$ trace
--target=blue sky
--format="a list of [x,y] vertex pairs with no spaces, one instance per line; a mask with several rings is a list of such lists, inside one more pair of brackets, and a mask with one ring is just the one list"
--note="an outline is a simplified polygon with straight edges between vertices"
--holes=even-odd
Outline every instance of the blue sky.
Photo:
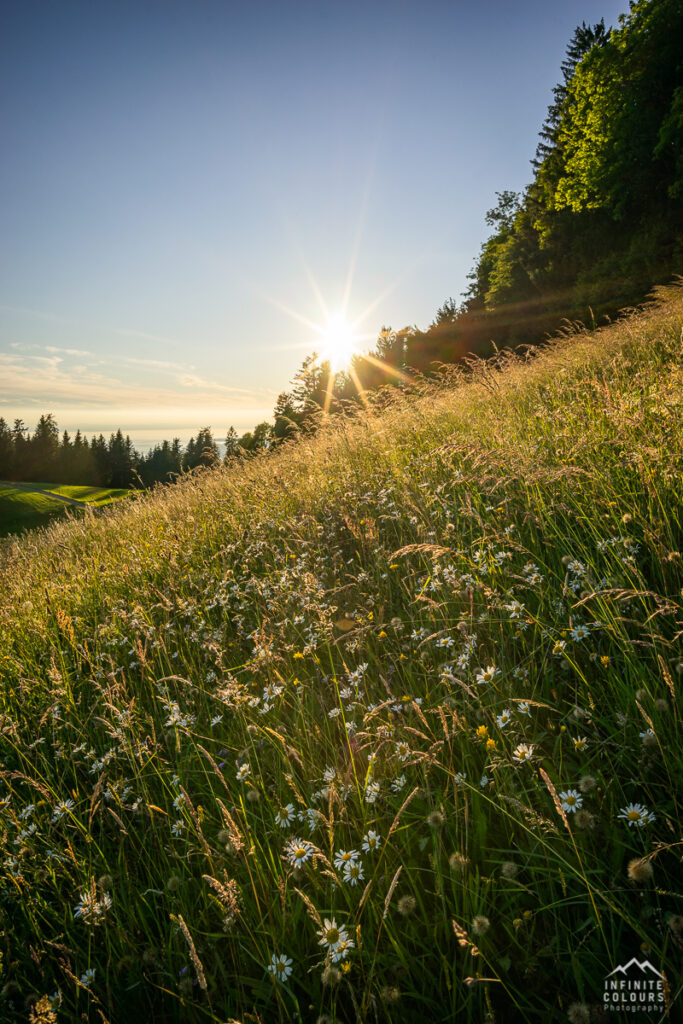
[[369,348],[382,326],[427,325],[445,297],[459,297],[487,230],[483,217],[499,191],[527,185],[537,140],[568,40],[583,20],[614,25],[628,0],[539,0],[460,2],[256,2],[246,5],[216,0],[107,0],[51,3],[17,0],[3,4],[0,37],[0,231],[0,415],[34,425],[40,412],[53,411],[61,428],[109,431],[120,425],[135,438],[186,435],[208,423],[220,437],[231,423],[241,431],[270,416],[274,402],[317,343],[315,325],[344,304]]

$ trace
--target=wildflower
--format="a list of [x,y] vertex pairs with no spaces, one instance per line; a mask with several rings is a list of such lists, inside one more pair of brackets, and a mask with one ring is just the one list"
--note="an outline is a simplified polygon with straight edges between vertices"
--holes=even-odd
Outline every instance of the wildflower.
[[485,725],[480,725],[475,732],[476,737],[481,740],[485,740],[488,736],[488,727]]
[[357,861],[348,861],[344,867],[343,880],[354,886],[364,878],[364,872],[362,864]]
[[335,707],[328,712],[328,717],[332,719],[337,717],[341,714],[341,710],[339,707]]
[[375,830],[369,830],[363,838],[362,849],[365,852],[375,852],[381,844],[381,837]]
[[223,715],[217,715],[212,718],[210,723],[211,727],[213,727],[223,721]]
[[275,815],[275,822],[282,828],[286,827],[293,821],[295,814],[294,807],[292,803],[288,803],[285,807],[278,810]]
[[396,755],[401,762],[406,761],[410,757],[411,751],[409,746],[407,742],[403,741],[399,741],[396,745],[395,749]]
[[87,988],[94,982],[96,971],[94,968],[89,968],[81,975],[80,980],[81,984]]
[[491,682],[496,676],[500,674],[500,670],[493,665],[489,665],[486,669],[480,669],[477,674],[476,679],[476,683],[481,684]]
[[396,793],[400,792],[405,785],[407,780],[405,775],[403,774],[398,776],[392,781],[391,786],[392,791]]
[[171,828],[172,833],[174,837],[180,837],[182,834],[185,827],[184,821],[178,818],[173,824]]
[[651,880],[653,877],[654,871],[650,860],[635,858],[630,861],[627,868],[628,878],[633,882],[641,884]]
[[289,841],[285,848],[285,855],[292,866],[299,868],[312,857],[313,851],[313,846],[309,843],[296,838]]
[[103,919],[106,913],[112,907],[112,900],[108,893],[104,893],[101,899],[98,899],[94,888],[81,894],[80,901],[74,909],[74,919],[82,919],[85,923],[92,924],[99,924]]
[[566,648],[566,641],[560,640],[555,642],[552,653],[556,656],[561,656]]
[[401,916],[409,916],[414,912],[417,906],[417,902],[414,896],[407,894],[398,899],[397,908]]
[[479,783],[481,788],[484,788],[488,785],[490,780],[488,775],[487,774],[483,774],[480,779],[480,783]]
[[477,915],[472,922],[472,929],[475,935],[482,936],[487,932],[490,926],[490,921],[485,915]]
[[466,781],[466,777],[465,773],[461,772],[457,772],[454,776],[454,781],[457,787],[463,785]]
[[511,718],[511,712],[509,709],[505,709],[497,718],[497,723],[500,728],[502,728],[510,722]]
[[173,805],[176,810],[180,810],[186,802],[186,800],[183,794],[178,794],[174,800]]
[[[338,962],[346,958],[351,948],[353,948],[355,944],[353,940],[345,937],[338,945],[336,949],[332,952],[330,957],[333,962]],[[350,971],[351,967],[350,963],[343,963],[341,969],[343,973],[347,973]]]
[[588,741],[586,737],[578,737],[573,740],[575,750],[581,752],[585,750],[588,745]]
[[579,625],[571,630],[571,634],[572,638],[576,641],[580,641],[586,638],[591,633],[587,626],[583,625]]
[[530,744],[519,744],[513,752],[513,760],[520,764],[531,760],[533,756],[534,746]]
[[337,926],[336,919],[331,919],[324,918],[323,927],[318,933],[320,936],[320,945],[325,946],[330,953],[334,953],[342,942],[348,942],[348,934],[344,927]]
[[356,850],[344,851],[346,850],[340,850],[335,855],[334,860],[334,864],[337,869],[340,870],[346,867],[348,863],[357,861],[360,856],[359,852]]
[[291,975],[293,960],[282,954],[272,954],[270,962],[267,967],[267,971],[278,981],[283,982]]
[[74,800],[68,799],[60,802],[53,808],[52,822],[55,822],[61,819],[62,817],[71,812],[74,806]]
[[643,805],[638,803],[632,803],[620,810],[618,817],[627,821],[629,827],[634,826],[641,827],[656,820],[655,815]]
[[492,738],[488,738],[485,745],[487,752],[491,752],[495,750],[497,746],[497,741]]
[[247,778],[251,771],[250,766],[245,763],[239,767],[236,776],[237,781],[242,781]]
[[563,810],[568,813],[573,812],[581,808],[583,801],[581,796],[577,791],[572,789],[565,792],[559,793],[559,798]]

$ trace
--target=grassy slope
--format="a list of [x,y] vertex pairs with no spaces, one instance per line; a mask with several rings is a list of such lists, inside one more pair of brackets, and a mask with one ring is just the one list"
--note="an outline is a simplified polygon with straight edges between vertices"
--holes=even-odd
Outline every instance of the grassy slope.
[[66,510],[75,506],[66,504],[58,499],[30,492],[22,488],[34,486],[41,490],[48,490],[55,494],[75,499],[96,507],[107,505],[130,493],[129,491],[106,488],[38,483],[24,485],[20,488],[9,485],[0,485],[0,536],[6,536],[48,524],[57,516],[63,515]]
[[[573,1003],[599,1004],[604,975],[636,954],[664,970],[678,999],[681,955],[681,716],[678,702],[681,616],[682,292],[670,290],[661,304],[595,335],[567,337],[527,364],[509,357],[373,416],[363,415],[235,472],[206,473],[94,519],[53,526],[12,545],[0,584],[3,729],[4,863],[0,869],[6,1013],[32,992],[61,995],[61,1015],[166,1020],[317,1020],[484,1020],[564,1020]],[[327,966],[318,931],[326,917],[347,928],[344,958]],[[358,850],[363,876],[355,885],[336,864],[341,850]],[[265,970],[273,953],[292,958],[292,975],[279,984]],[[632,802],[647,808],[641,827],[619,816]],[[96,971],[89,991],[77,981],[89,967]],[[377,851],[361,849],[372,831],[381,839]],[[304,850],[305,864],[293,867],[294,849]]]

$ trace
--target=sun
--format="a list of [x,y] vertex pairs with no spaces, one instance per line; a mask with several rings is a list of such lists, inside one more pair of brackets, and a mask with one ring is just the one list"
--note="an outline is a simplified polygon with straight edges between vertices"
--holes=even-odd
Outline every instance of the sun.
[[348,367],[354,355],[358,353],[358,340],[351,325],[347,321],[343,312],[337,312],[329,315],[327,323],[320,336],[320,357],[321,362],[329,361],[331,369],[334,373],[340,372]]

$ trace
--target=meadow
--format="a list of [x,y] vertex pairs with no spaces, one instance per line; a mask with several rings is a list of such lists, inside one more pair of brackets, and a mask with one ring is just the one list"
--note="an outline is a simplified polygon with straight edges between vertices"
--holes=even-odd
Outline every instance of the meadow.
[[[83,506],[102,507],[131,493],[126,490],[76,485],[68,485],[45,483],[28,483],[0,482],[0,537],[16,534],[47,524],[56,517],[64,515],[67,509],[77,509],[77,502]],[[42,491],[50,493],[38,493]]]
[[682,722],[683,289],[671,286],[630,316],[594,333],[573,325],[548,345],[448,369],[439,380],[384,394],[371,408],[330,422],[272,454],[190,476],[96,517],[76,518],[5,544],[0,572],[0,816],[0,1019],[39,1021],[444,1022],[589,1021],[616,1018],[602,1011],[603,978],[635,955],[665,974],[657,1011],[626,1019],[664,1020],[680,1013],[683,946]]

